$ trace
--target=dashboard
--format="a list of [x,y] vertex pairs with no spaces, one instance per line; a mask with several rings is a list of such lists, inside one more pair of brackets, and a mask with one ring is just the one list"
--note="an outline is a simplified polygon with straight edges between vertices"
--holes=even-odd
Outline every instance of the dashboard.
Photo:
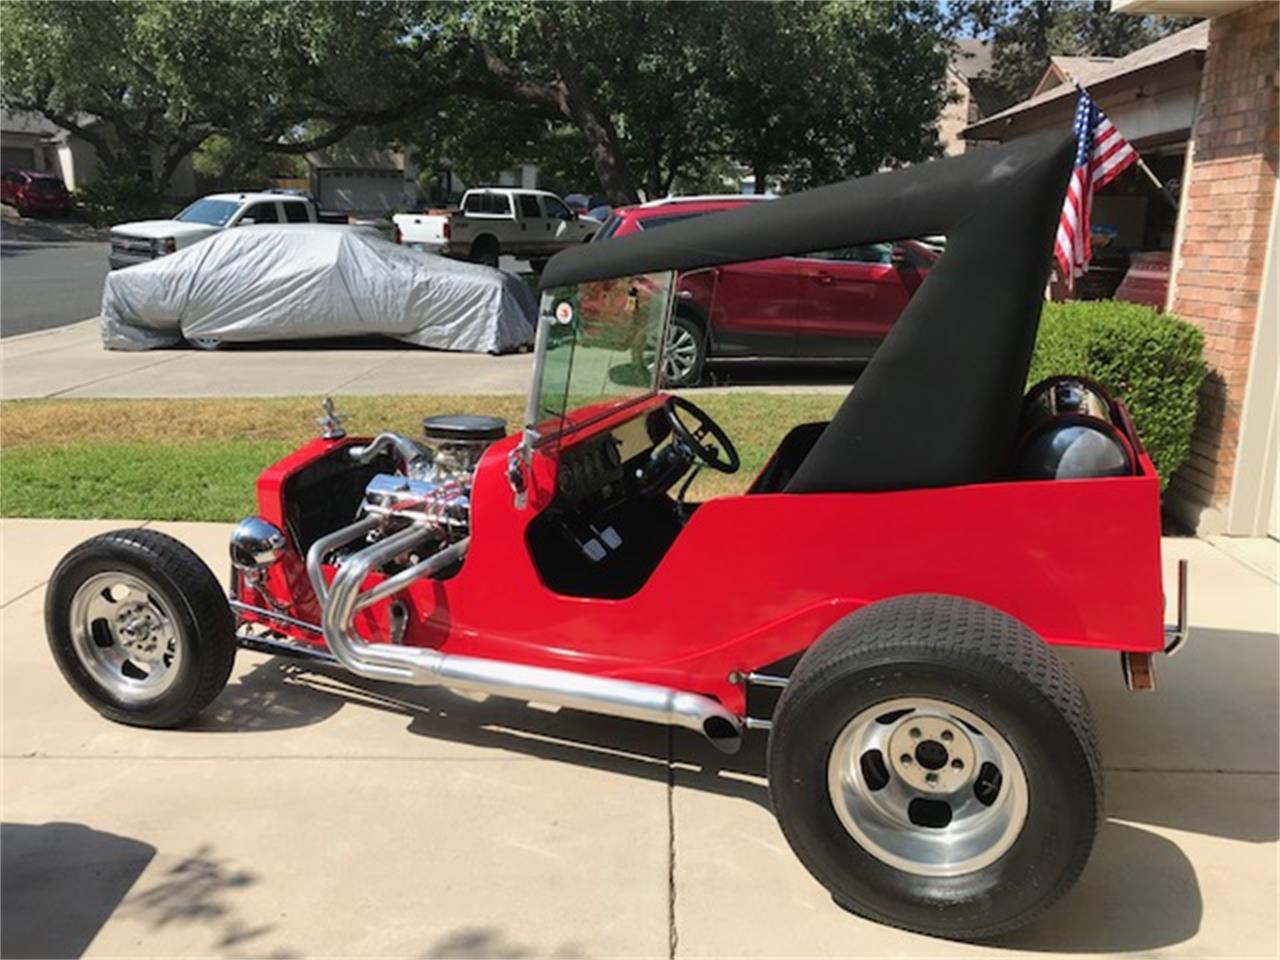
[[664,412],[656,410],[623,423],[609,431],[590,438],[565,449],[561,453],[556,483],[560,497],[575,505],[594,497],[609,502],[625,492],[628,463],[644,456],[670,432]]

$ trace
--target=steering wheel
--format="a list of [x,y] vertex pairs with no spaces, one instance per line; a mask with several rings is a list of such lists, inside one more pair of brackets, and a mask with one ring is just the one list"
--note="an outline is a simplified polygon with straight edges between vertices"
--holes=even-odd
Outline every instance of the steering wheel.
[[[681,396],[672,395],[666,399],[664,409],[677,440],[688,449],[705,465],[715,470],[728,474],[736,472],[740,466],[739,454],[722,427],[713,420],[710,415],[690,401]],[[694,421],[692,429],[682,418],[682,411]]]

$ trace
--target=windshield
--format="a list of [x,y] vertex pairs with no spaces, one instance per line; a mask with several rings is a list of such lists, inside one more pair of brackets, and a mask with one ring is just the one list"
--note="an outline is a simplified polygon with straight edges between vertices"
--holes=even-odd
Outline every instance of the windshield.
[[583,283],[543,292],[540,321],[540,374],[527,420],[542,436],[561,431],[567,414],[576,413],[586,420],[608,412],[626,401],[656,390],[657,349],[670,307],[675,278],[674,271]]
[[240,205],[233,201],[209,199],[205,198],[195,202],[181,212],[176,218],[180,221],[198,223],[215,226],[225,226]]

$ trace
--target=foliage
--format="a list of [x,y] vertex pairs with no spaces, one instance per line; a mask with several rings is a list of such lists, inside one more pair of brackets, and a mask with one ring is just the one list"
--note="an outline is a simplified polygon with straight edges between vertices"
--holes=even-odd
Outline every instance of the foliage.
[[[313,436],[319,397],[229,399],[8,401],[0,404],[0,516],[12,516],[232,521],[253,512],[254,482],[259,471]],[[703,470],[692,488],[692,496],[701,498],[743,491],[785,434],[794,424],[829,418],[843,397],[838,394],[791,395],[780,410],[776,395],[752,394],[709,394],[698,399],[733,436],[743,458],[743,469],[732,477]],[[351,415],[346,425],[354,433],[375,433],[384,428],[416,433],[425,413],[461,410],[502,416],[514,427],[523,415],[524,398],[517,395],[339,397],[338,408]],[[61,491],[56,499],[46,495],[52,483]],[[113,424],[109,436],[99,429],[104,421]]]
[[165,203],[151,185],[135,177],[104,177],[91,181],[74,193],[75,202],[88,221],[97,226],[110,225],[126,221],[166,216],[173,212],[172,205]]
[[1045,303],[1028,383],[1056,374],[1077,374],[1096,380],[1126,402],[1140,436],[1160,475],[1162,488],[1188,455],[1197,412],[1199,389],[1208,369],[1203,358],[1204,335],[1197,327],[1170,314],[1163,314],[1145,306],[1117,301]]
[[290,178],[304,178],[309,175],[305,160],[299,156],[268,153],[258,145],[246,143],[242,140],[219,133],[210,136],[192,154],[192,167],[198,175],[225,184],[231,189],[265,187],[273,177]]
[[346,3],[281,0],[80,3],[36,0],[0,5],[5,105],[33,110],[92,143],[111,177],[147,172],[162,191],[180,160],[217,135],[197,160],[204,170],[249,174],[264,153],[294,155],[332,144],[359,128],[376,128],[452,161],[464,179],[484,180],[515,162],[537,160],[565,182],[621,201],[668,192],[681,178],[704,181],[729,159],[760,174],[806,184],[925,158],[935,151],[934,123],[942,100],[945,50],[938,7],[920,0],[881,4],[870,0],[643,2],[469,0],[435,3],[392,0]]
[[958,0],[949,5],[953,26],[980,35],[990,35],[994,42],[994,63],[987,79],[998,87],[1010,103],[1028,98],[1054,55],[1121,57],[1194,23],[1194,17],[1131,16],[1113,13],[1107,0]]

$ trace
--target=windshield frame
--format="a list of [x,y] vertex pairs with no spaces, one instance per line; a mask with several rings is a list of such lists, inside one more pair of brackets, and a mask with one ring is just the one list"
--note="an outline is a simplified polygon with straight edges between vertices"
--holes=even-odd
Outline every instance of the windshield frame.
[[569,434],[633,406],[650,400],[661,391],[661,372],[663,368],[667,334],[676,299],[680,274],[676,271],[659,271],[655,273],[671,274],[670,281],[666,286],[665,302],[662,309],[654,358],[654,369],[647,389],[630,395],[620,396],[606,408],[587,418],[571,418],[572,409],[565,409],[557,419],[559,425],[554,429],[538,429],[546,424],[547,418],[541,414],[540,401],[551,328],[555,320],[552,311],[556,291],[564,287],[544,289],[541,294],[534,350],[535,356],[524,420],[524,437],[522,442],[530,451],[535,447],[543,447]]

